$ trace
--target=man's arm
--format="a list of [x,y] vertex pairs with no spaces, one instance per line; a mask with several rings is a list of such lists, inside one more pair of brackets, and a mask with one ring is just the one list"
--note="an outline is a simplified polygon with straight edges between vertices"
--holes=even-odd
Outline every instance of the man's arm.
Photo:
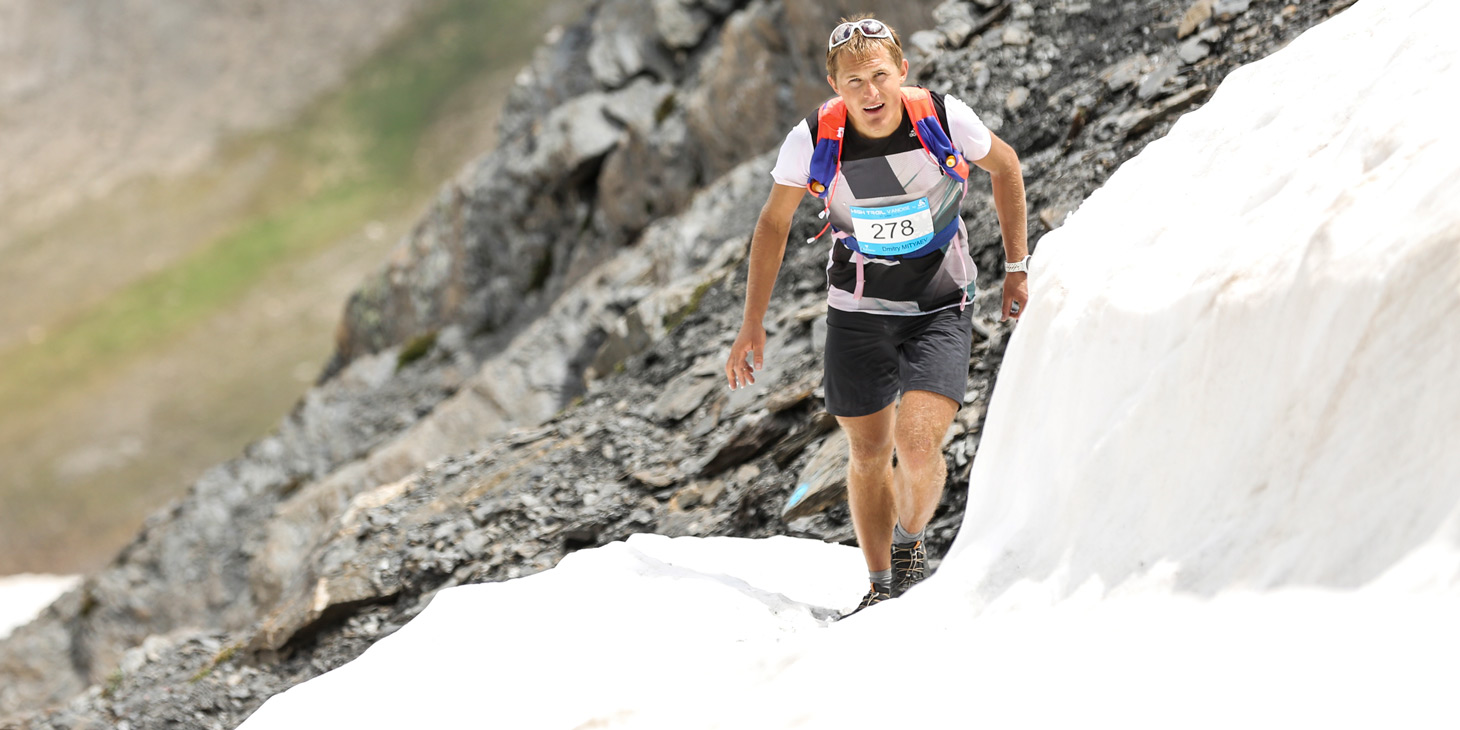
[[[752,238],[749,260],[745,306],[741,328],[727,360],[725,371],[729,385],[733,389],[754,383],[754,370],[762,369],[766,337],[763,321],[784,255],[792,219],[796,209],[806,192],[805,188],[775,184],[758,218]],[[753,369],[747,362],[747,356],[753,352]]]
[[[994,201],[999,220],[1006,260],[1011,263],[1023,261],[1027,254],[1027,218],[1024,186],[1021,167],[1017,154],[1009,145],[990,132],[992,143],[989,154],[973,163],[991,175]],[[1023,312],[1028,300],[1027,272],[1006,273],[1003,288],[1002,319],[1018,318]]]

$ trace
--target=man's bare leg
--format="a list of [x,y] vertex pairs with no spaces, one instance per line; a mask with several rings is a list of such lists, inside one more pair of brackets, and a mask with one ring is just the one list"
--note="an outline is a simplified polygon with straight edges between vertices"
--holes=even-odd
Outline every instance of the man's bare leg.
[[892,480],[892,489],[896,518],[907,533],[917,533],[925,527],[940,503],[947,475],[946,465],[942,453],[942,443],[959,405],[948,397],[927,391],[911,390],[904,394],[896,412],[895,443],[898,461]]
[[896,405],[892,404],[874,414],[858,417],[838,417],[839,424],[848,437],[850,452],[847,480],[849,505],[858,541],[870,572],[888,570],[891,566],[890,552],[896,516],[891,459],[894,446],[894,426],[896,419]]

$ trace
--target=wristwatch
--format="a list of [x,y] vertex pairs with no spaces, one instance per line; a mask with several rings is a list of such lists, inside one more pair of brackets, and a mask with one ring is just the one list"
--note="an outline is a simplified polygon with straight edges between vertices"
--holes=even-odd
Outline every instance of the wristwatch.
[[1032,256],[1027,255],[1024,259],[1018,262],[1004,262],[1004,269],[1006,273],[1024,272],[1028,273],[1028,266]]

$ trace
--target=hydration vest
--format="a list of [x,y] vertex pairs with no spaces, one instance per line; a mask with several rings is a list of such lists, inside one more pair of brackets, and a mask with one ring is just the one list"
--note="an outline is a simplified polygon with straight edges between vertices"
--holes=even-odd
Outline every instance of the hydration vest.
[[[818,111],[818,133],[810,164],[807,190],[827,203],[819,217],[829,219],[830,200],[840,173],[842,143],[845,131],[847,112],[843,99],[836,97],[825,102]],[[969,164],[952,143],[937,117],[931,93],[923,87],[901,87],[904,113],[908,115],[921,146],[937,163],[943,173],[960,183],[967,183]],[[945,245],[957,231],[956,217],[952,225],[941,231],[922,249],[892,258],[914,257],[924,255]],[[838,240],[859,255],[863,254],[854,237],[838,234]],[[829,221],[821,231],[806,241],[812,243],[832,227]]]

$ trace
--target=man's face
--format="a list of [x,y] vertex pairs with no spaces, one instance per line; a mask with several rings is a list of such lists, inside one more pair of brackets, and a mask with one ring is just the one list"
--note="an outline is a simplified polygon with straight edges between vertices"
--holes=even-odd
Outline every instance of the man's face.
[[867,137],[878,138],[887,136],[894,132],[902,121],[902,100],[900,89],[906,79],[908,65],[905,59],[899,64],[894,64],[887,48],[879,46],[872,55],[862,58],[843,57],[837,60],[836,78],[828,76],[827,81],[847,106],[849,120],[858,133]]

